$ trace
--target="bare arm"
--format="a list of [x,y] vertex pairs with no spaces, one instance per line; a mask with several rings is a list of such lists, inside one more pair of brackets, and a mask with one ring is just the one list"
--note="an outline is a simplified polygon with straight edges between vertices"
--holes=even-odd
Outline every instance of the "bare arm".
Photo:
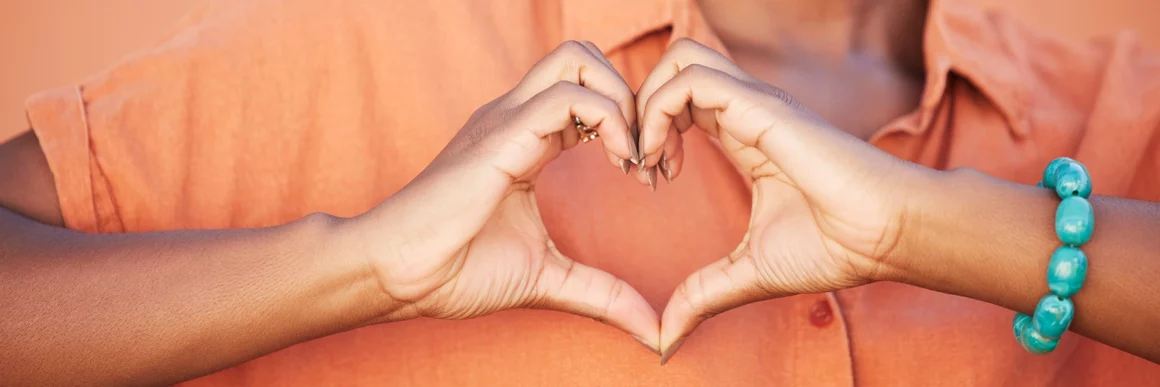
[[556,250],[544,227],[530,188],[547,162],[581,142],[576,121],[595,123],[612,168],[623,168],[635,154],[628,139],[632,92],[594,45],[569,41],[542,59],[514,89],[480,108],[428,168],[401,190],[360,216],[345,219],[316,214],[286,225],[261,229],[182,231],[94,236],[38,223],[17,213],[58,225],[62,224],[49,168],[33,136],[27,134],[0,149],[0,199],[0,233],[0,379],[7,385],[132,385],[172,383],[205,374],[299,342],[365,325],[420,317],[467,319],[507,309],[530,307],[561,311],[592,318],[625,331],[655,352],[658,329],[657,314],[637,291],[609,273],[572,261]]
[[165,384],[195,377],[308,339],[365,324],[382,311],[369,310],[368,305],[383,305],[374,275],[347,251],[333,248],[337,227],[325,216],[313,216],[289,225],[260,230],[196,231],[120,235],[88,235],[39,223],[63,225],[51,175],[35,136],[30,131],[0,146],[0,204],[0,239],[0,337],[0,380],[17,385],[59,385],[83,381],[97,385]]
[[[1054,215],[1060,200],[1047,190],[1005,182],[970,171],[940,172],[904,162],[830,125],[783,91],[752,77],[719,53],[692,41],[677,41],[636,93],[641,108],[641,153],[648,156],[660,153],[670,125],[693,125],[721,139],[733,160],[755,180],[750,228],[736,251],[689,276],[675,291],[662,316],[661,348],[666,360],[706,317],[749,303],[797,294],[836,291],[880,280],[901,281],[937,291],[965,296],[1027,313],[1047,294],[1046,275],[1050,255],[1060,244],[1054,232]],[[1160,204],[1105,197],[1092,197],[1096,218],[1094,239],[1082,248],[1090,260],[1086,285],[1074,298],[1077,315],[1071,328],[1081,334],[1152,361],[1160,362],[1160,246]]]
[[[1052,191],[1003,181],[968,170],[940,173],[919,198],[904,229],[897,256],[902,270],[893,279],[930,289],[985,301],[1028,314],[1033,312],[1039,299],[1048,293],[1046,282],[1047,265],[1053,251],[1061,245],[1054,231],[1054,216],[1059,200]],[[1160,361],[1160,293],[1160,204],[1105,196],[1092,196],[1090,200],[1095,210],[1095,232],[1090,243],[1082,247],[1090,262],[1084,288],[1072,298],[1077,310],[1071,330],[1154,362]]]
[[65,385],[83,381],[94,385],[167,384],[196,377],[305,340],[365,325],[382,314],[383,300],[377,280],[366,264],[336,246],[337,228],[327,215],[312,216],[288,225],[256,230],[191,231],[114,235],[89,235],[37,223],[0,208],[0,311],[0,352],[5,354],[0,366],[0,379],[15,385]]

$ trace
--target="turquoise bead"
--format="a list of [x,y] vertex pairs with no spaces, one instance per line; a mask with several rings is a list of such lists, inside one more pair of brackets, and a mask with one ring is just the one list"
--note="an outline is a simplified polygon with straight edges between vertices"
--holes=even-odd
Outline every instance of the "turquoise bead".
[[1065,164],[1071,163],[1075,163],[1075,161],[1066,157],[1061,157],[1053,160],[1048,164],[1043,173],[1042,183],[1045,187],[1054,188],[1056,187],[1056,173],[1059,167]]
[[1036,184],[1036,187],[1040,188],[1044,188],[1044,183],[1041,181]]
[[1069,298],[1050,294],[1041,299],[1034,313],[1032,320],[1032,328],[1044,337],[1055,338],[1060,337],[1068,328],[1074,316],[1074,306]]
[[1057,347],[1059,338],[1053,338],[1044,336],[1035,330],[1031,325],[1026,325],[1019,337],[1019,343],[1029,352],[1035,354],[1045,354],[1051,352]]
[[1080,246],[1090,241],[1094,228],[1094,213],[1091,205],[1086,199],[1076,196],[1063,198],[1057,209],[1055,220],[1055,227],[1059,240],[1069,246]]
[[1026,328],[1026,327],[1030,326],[1032,318],[1031,316],[1021,313],[1016,312],[1013,322],[1013,330],[1017,341],[1022,341],[1022,334]]
[[1080,196],[1085,198],[1089,197],[1092,191],[1092,182],[1089,173],[1083,165],[1075,162],[1060,164],[1055,174],[1055,190],[1060,198],[1064,198],[1072,196]]
[[1049,262],[1047,276],[1048,287],[1055,295],[1070,297],[1080,290],[1086,277],[1088,263],[1086,256],[1082,250],[1073,247],[1061,246],[1053,253]]

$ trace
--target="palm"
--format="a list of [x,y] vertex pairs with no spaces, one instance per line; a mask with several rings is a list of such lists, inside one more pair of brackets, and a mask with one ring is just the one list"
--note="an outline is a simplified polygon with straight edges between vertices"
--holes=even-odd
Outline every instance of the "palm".
[[[418,315],[447,319],[466,319],[514,308],[541,308],[557,310],[595,318],[640,337],[655,334],[657,316],[641,295],[621,280],[603,271],[580,264],[562,255],[549,238],[538,209],[534,193],[534,183],[538,169],[512,183],[495,209],[463,246],[438,265],[432,265],[431,277],[441,277],[432,291],[414,304]],[[549,148],[547,152],[558,152],[563,150]]]
[[[707,133],[716,135],[732,160],[753,179],[753,203],[749,227],[739,246],[725,257],[695,272],[680,285],[666,307],[662,321],[662,343],[666,344],[665,359],[680,345],[674,341],[687,335],[702,321],[718,313],[753,302],[805,293],[825,293],[866,283],[867,273],[878,268],[867,252],[874,252],[884,239],[884,216],[870,215],[862,217],[865,212],[864,199],[832,200],[833,196],[811,195],[805,191],[762,152],[754,147],[743,144],[708,123]],[[815,173],[840,174],[819,165]],[[853,214],[837,218],[831,214]]]
[[754,179],[753,204],[749,229],[740,245],[727,259],[742,268],[749,266],[754,278],[760,281],[764,290],[770,293],[769,297],[802,293],[819,293],[854,286],[859,282],[854,263],[863,260],[861,254],[846,247],[863,238],[860,234],[867,233],[852,229],[824,226],[834,223],[834,219],[827,215],[836,206],[844,206],[844,203],[818,203],[810,200],[789,177],[785,174],[758,149],[744,145],[726,134],[720,134],[719,138],[733,160]]
[[803,293],[821,293],[858,285],[858,276],[850,270],[854,254],[837,242],[819,226],[819,210],[808,201],[805,196],[792,185],[775,177],[762,177],[755,181],[754,203],[748,239],[738,248],[752,255],[757,275],[772,297]]
[[514,190],[502,201],[493,215],[476,235],[447,263],[453,267],[449,274],[450,279],[425,299],[422,306],[432,317],[458,319],[474,317],[517,306],[521,302],[534,298],[538,282],[546,266],[560,264],[563,257],[558,255],[547,236],[540,218],[531,189],[527,187]]

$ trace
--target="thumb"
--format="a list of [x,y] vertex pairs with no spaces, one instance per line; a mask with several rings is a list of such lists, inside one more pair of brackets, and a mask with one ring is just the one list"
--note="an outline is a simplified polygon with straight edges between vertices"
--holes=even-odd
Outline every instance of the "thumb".
[[732,254],[701,269],[689,276],[674,292],[663,312],[660,337],[660,346],[662,355],[661,364],[665,364],[674,354],[684,342],[687,337],[704,321],[718,314],[740,306],[770,298],[770,292],[763,288],[751,254],[746,247],[748,243],[743,242],[741,247]]
[[539,299],[528,307],[554,310],[591,318],[619,329],[631,335],[642,344],[659,354],[659,320],[657,314],[640,293],[622,280],[604,271],[590,267],[565,257],[552,246],[549,256],[535,286]]

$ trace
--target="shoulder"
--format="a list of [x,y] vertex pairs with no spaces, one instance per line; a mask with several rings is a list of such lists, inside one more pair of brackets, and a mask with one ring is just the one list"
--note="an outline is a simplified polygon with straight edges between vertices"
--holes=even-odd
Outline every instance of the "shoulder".
[[957,83],[963,84],[963,102],[956,105],[956,124],[972,130],[955,132],[965,147],[960,158],[971,158],[969,146],[988,145],[993,151],[1008,151],[1006,157],[985,162],[1012,178],[1025,177],[1032,183],[1036,171],[1056,156],[1069,156],[1084,162],[1097,180],[1102,182],[1097,193],[1120,196],[1160,197],[1160,185],[1151,184],[1146,195],[1135,188],[1159,170],[1156,164],[1160,125],[1160,55],[1143,47],[1133,32],[1121,32],[1080,42],[1035,29],[1015,17],[1003,13],[982,11],[971,6],[954,2],[941,2],[929,20],[927,35],[928,71],[953,73]]
[[[80,84],[35,95],[26,103],[29,119],[40,140],[55,178],[66,223],[87,231],[112,232],[171,228],[252,226],[278,223],[310,212],[357,213],[391,192],[385,190],[405,183],[436,153],[473,110],[516,83],[529,66],[551,47],[540,16],[549,14],[533,2],[474,1],[300,0],[212,1],[154,46],[136,52]],[[345,196],[353,193],[370,192],[353,201]]]

